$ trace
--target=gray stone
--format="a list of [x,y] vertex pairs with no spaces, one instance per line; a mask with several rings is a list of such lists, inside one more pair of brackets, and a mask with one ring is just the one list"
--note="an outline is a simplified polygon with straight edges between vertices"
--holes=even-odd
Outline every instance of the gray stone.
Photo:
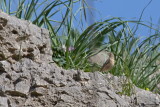
[[[18,61],[23,57],[31,59],[37,62],[42,61],[47,61],[46,58],[51,60],[51,55],[52,53],[50,47],[51,47],[50,43],[49,32],[46,30],[38,27],[34,25],[29,22],[22,20],[15,18],[17,17],[9,16],[2,12],[0,12],[1,16],[0,18],[6,19],[7,20],[7,24],[4,26],[3,32],[0,36],[2,38],[0,42],[1,47],[0,50],[0,60],[5,60],[6,58],[8,62],[15,63],[13,62]],[[46,56],[45,58],[43,57]],[[3,23],[2,24],[3,26]]]
[[38,87],[33,89],[32,88],[31,95],[32,96],[43,96],[44,93],[47,93],[48,90],[42,87]]
[[7,97],[0,97],[0,107],[8,107],[8,104],[7,99],[8,101]]
[[4,72],[7,72],[11,70],[10,67],[11,66],[9,62],[5,61],[0,61],[0,74]]
[[151,107],[159,107],[160,105],[160,95],[158,95],[154,94],[149,91],[141,90],[140,90],[136,93],[136,97],[135,97],[137,102],[140,106]]
[[17,91],[26,95],[27,96],[29,92],[30,88],[30,81],[28,80],[22,79],[24,80],[19,80],[18,83],[15,84],[15,91]]

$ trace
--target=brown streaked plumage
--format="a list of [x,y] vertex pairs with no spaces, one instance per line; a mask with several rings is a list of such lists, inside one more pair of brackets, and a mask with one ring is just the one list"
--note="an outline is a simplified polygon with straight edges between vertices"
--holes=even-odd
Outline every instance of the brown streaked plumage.
[[102,72],[111,70],[113,67],[115,62],[114,59],[114,54],[110,52],[111,53],[108,53],[109,58],[108,58],[101,68],[100,71]]

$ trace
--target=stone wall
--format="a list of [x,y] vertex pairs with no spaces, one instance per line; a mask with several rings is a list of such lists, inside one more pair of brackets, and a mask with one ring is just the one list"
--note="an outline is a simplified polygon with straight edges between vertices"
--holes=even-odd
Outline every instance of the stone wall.
[[142,90],[135,87],[135,94],[130,97],[118,95],[117,93],[122,89],[121,85],[123,81],[123,77],[121,78],[116,77],[109,74],[104,75],[99,72],[86,72],[74,70],[65,70],[59,67],[54,63],[49,63],[54,61],[52,61],[52,54],[50,46],[49,32],[45,29],[40,28],[30,23],[30,22],[18,19],[12,16],[10,16],[0,11],[0,107],[160,107],[160,96],[152,93],[148,91]]

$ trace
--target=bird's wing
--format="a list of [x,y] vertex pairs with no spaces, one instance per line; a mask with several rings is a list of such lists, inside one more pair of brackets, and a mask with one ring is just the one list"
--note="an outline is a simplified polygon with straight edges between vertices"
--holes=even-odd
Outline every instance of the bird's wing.
[[106,61],[101,68],[100,72],[101,71],[102,71],[106,65],[108,65],[110,63],[110,59],[107,59]]

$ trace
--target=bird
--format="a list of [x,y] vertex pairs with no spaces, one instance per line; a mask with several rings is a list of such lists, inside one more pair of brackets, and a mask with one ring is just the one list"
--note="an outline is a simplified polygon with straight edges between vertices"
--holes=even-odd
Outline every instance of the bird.
[[115,55],[111,52],[109,52],[108,55],[109,57],[108,58],[103,65],[100,70],[100,72],[106,72],[112,69],[115,63],[114,56]]

